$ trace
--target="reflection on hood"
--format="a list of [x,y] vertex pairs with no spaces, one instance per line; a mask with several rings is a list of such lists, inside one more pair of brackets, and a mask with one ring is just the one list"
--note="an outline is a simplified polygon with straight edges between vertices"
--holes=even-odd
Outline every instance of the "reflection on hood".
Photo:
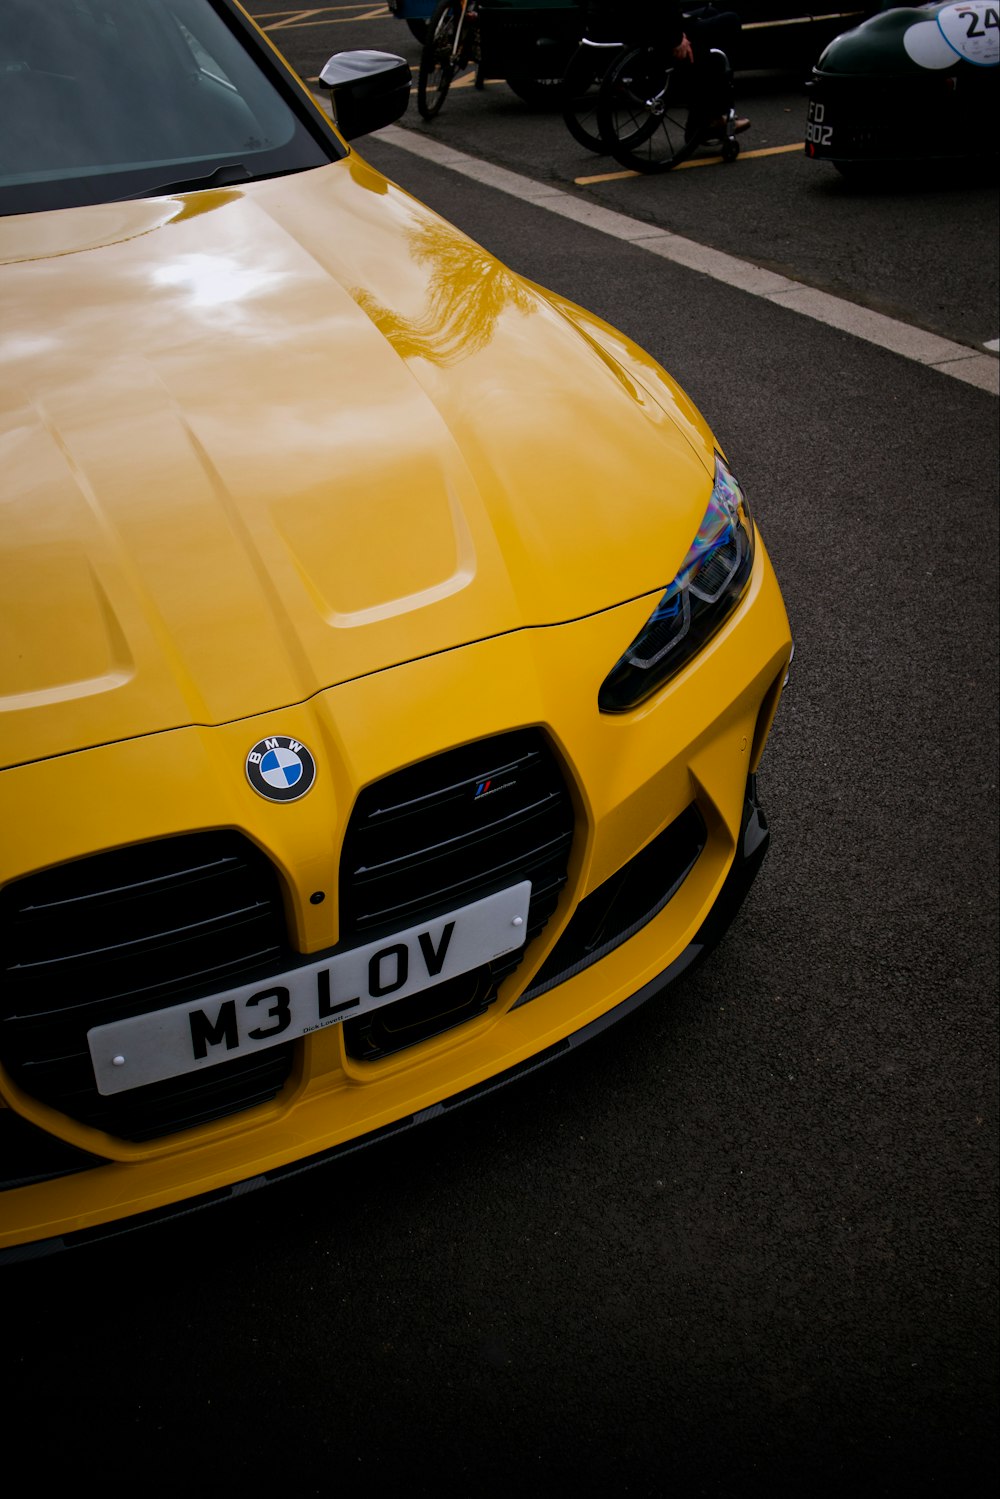
[[537,302],[520,280],[493,257],[445,224],[423,223],[406,233],[412,258],[429,266],[427,307],[418,318],[405,318],[389,309],[365,288],[352,288],[352,297],[402,358],[422,357],[445,367],[482,350],[490,342],[501,314],[514,308],[527,316],[536,310]]

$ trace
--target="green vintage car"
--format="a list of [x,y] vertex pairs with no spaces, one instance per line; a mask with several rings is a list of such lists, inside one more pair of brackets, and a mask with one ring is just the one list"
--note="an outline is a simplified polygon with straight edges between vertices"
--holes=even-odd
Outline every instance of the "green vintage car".
[[810,81],[805,146],[807,157],[831,163],[847,177],[884,176],[890,169],[937,161],[997,159],[996,119],[1000,53],[1000,0],[950,0],[946,3],[886,10],[834,39],[821,54]]

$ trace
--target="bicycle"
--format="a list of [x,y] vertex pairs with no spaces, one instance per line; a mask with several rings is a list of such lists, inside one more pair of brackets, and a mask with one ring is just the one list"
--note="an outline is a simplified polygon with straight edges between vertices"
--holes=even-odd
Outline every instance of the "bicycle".
[[417,107],[422,118],[429,121],[439,113],[454,77],[472,67],[476,69],[475,87],[482,88],[481,44],[478,8],[474,0],[441,0],[427,25],[427,35],[422,49],[418,76]]
[[596,122],[604,147],[622,166],[646,174],[667,171],[688,160],[701,145],[718,144],[723,161],[734,162],[741,148],[737,139],[732,74],[726,54],[717,48],[709,49],[713,64],[723,75],[721,81],[728,102],[711,121],[702,103],[692,96],[695,86],[691,64],[677,62],[663,46],[641,45],[627,49],[607,73],[598,97]]

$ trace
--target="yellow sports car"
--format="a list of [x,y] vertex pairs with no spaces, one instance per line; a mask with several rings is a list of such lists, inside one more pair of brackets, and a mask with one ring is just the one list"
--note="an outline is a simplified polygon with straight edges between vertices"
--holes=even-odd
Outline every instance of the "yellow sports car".
[[791,638],[779,589],[740,485],[702,416],[652,359],[596,317],[524,280],[373,170],[344,141],[397,118],[407,103],[408,68],[378,53],[341,54],[327,66],[339,131],[232,0],[5,0],[0,50],[0,259],[2,263],[0,533],[0,1249],[13,1259],[88,1240],[280,1178],[411,1126],[546,1061],[663,990],[723,932],[767,849],[754,780],[789,665]]

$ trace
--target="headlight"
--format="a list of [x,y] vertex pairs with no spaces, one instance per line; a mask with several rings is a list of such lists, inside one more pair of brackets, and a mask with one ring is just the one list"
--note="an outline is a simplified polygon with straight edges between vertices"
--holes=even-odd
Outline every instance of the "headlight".
[[746,588],[752,570],[754,547],[753,523],[743,491],[720,457],[716,454],[715,483],[706,514],[679,571],[646,624],[602,684],[597,702],[604,713],[628,710],[657,689],[687,663],[732,612]]

